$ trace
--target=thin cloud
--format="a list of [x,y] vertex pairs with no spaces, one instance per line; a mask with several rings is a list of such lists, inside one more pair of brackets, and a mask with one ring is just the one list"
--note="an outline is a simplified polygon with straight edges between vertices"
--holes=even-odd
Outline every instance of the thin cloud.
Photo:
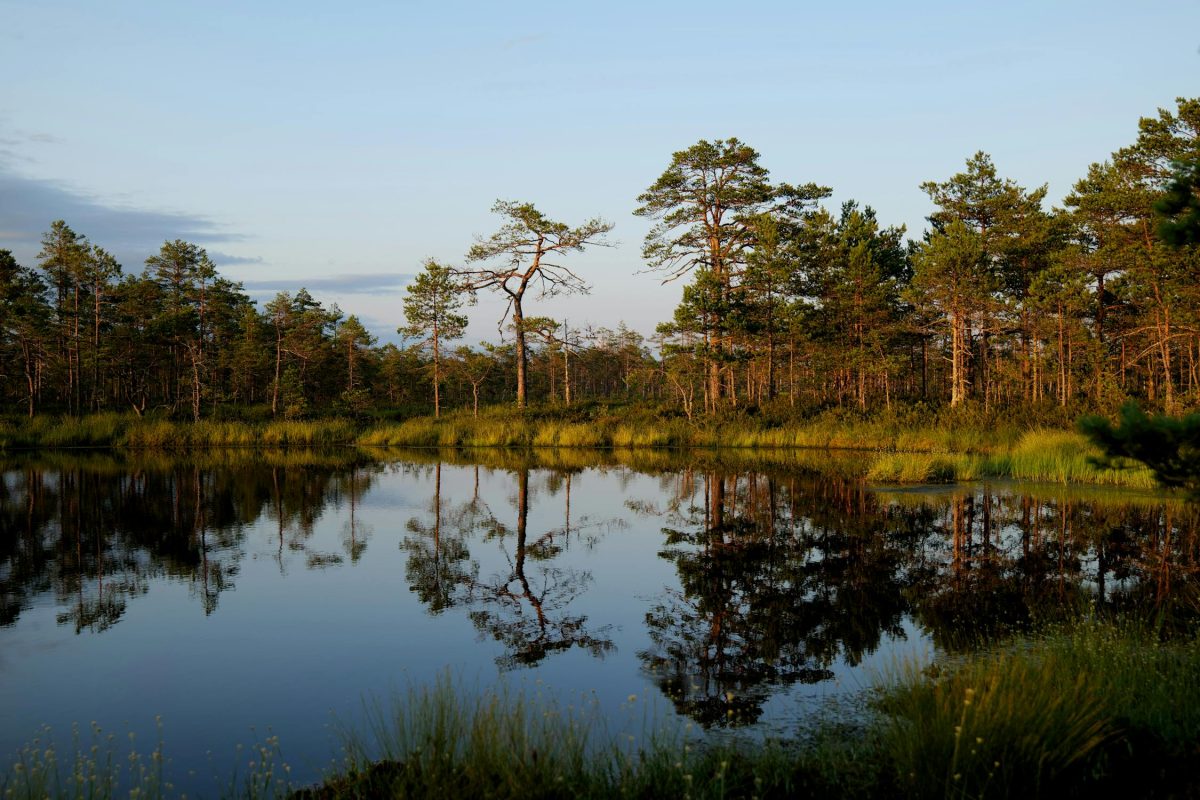
[[507,51],[520,48],[534,44],[546,38],[546,35],[542,33],[537,33],[510,38],[502,42],[500,46],[501,50]]
[[111,204],[53,181],[35,179],[18,175],[0,165],[0,227],[3,231],[0,248],[10,249],[21,263],[32,264],[40,247],[41,237],[53,220],[63,219],[77,232],[114,254],[127,267],[140,265],[147,256],[157,251],[165,240],[182,239],[202,244],[239,242],[246,238],[205,217],[179,212],[161,211]]
[[219,266],[250,265],[258,265],[264,263],[264,259],[260,256],[241,256],[229,254],[220,251],[206,250],[207,254],[212,262]]
[[284,278],[265,280],[242,281],[244,290],[253,294],[272,294],[281,291],[294,292],[301,288],[326,294],[393,294],[401,292],[415,276],[410,273],[383,273],[365,274],[349,274],[320,278]]

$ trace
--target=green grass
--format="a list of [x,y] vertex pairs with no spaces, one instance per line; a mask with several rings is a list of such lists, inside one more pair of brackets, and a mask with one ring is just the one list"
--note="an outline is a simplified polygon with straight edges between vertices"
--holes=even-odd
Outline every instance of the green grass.
[[373,710],[367,735],[350,735],[345,767],[304,797],[479,797],[910,797],[923,798],[1089,796],[1116,788],[1122,797],[1200,789],[1191,767],[1200,751],[1200,652],[1193,638],[1164,643],[1148,627],[1087,620],[1072,628],[1055,629],[933,666],[910,663],[881,678],[873,693],[873,714],[858,726],[821,719],[803,740],[699,742],[683,730],[659,729],[630,740],[607,734],[602,720],[587,703],[567,707],[546,698],[499,694],[472,695],[448,680]]
[[[592,698],[565,705],[560,700],[503,691],[476,695],[445,676],[430,689],[411,689],[406,695],[369,709],[367,733],[348,732],[344,767],[320,786],[298,793],[303,798],[381,797],[602,798],[620,797],[671,798],[780,797],[841,794],[853,787],[868,788],[871,769],[858,760],[864,753],[858,743],[826,739],[805,749],[777,741],[703,745],[689,725],[643,729],[640,734],[611,735]],[[632,713],[647,701],[632,695],[627,700]]]
[[867,450],[910,450],[916,452],[983,452],[1003,448],[1020,436],[1013,428],[963,429],[894,418],[863,420],[827,414],[806,421],[784,421],[735,415],[689,420],[683,417],[643,407],[588,406],[575,409],[539,409],[523,415],[504,407],[486,408],[478,418],[455,412],[436,420],[426,417],[375,426],[357,439],[360,444],[374,446],[532,446],[636,448],[641,447],[696,447],[742,449],[785,448],[817,448]]
[[930,681],[926,674],[910,667],[880,703],[887,713],[882,744],[906,793],[914,797],[962,797],[1036,795],[1056,784],[1081,778],[1081,767],[1117,735],[1116,723],[1105,707],[1101,684],[1090,671],[1071,673],[1053,650],[1039,653],[999,653],[968,662],[943,679]]
[[1100,460],[1101,452],[1081,434],[1068,431],[1039,429],[1026,432],[1010,448],[985,454],[904,452],[884,453],[877,456],[867,471],[868,480],[883,483],[941,483],[996,478],[1053,483],[1082,483],[1153,490],[1157,484],[1150,470],[1133,462],[1124,461],[1112,466],[1104,466]]
[[[701,739],[682,721],[652,727],[645,713],[642,732],[632,736],[610,732],[594,699],[573,702],[522,692],[472,692],[446,675],[435,684],[369,707],[365,726],[344,735],[344,758],[320,785],[296,791],[295,798],[454,797],[531,798],[567,797],[784,798],[809,796],[854,798],[1097,797],[1196,796],[1200,782],[1194,766],[1200,756],[1200,647],[1193,635],[1165,640],[1149,625],[1086,620],[1011,640],[990,649],[929,664],[907,663],[878,679],[866,718],[850,723],[828,716],[811,722],[806,733],[793,739]],[[0,797],[73,797],[174,796],[162,743],[149,754],[123,753],[96,732],[92,748],[75,737],[75,753],[59,758],[47,742],[36,741],[21,751],[0,780]],[[280,797],[293,792],[277,738],[252,747],[249,770],[228,775],[225,797]],[[648,701],[631,696],[626,707],[633,719]]]
[[1021,639],[934,671],[907,665],[882,693],[878,705],[885,714],[880,745],[905,795],[931,797],[1034,796],[1064,792],[1092,781],[1124,796],[1140,796],[1148,788],[1196,784],[1189,767],[1200,754],[1200,651],[1194,638],[1167,644],[1139,625],[1090,622],[1028,639]]
[[0,450],[39,448],[56,449],[79,447],[115,447],[133,449],[174,449],[265,446],[269,447],[334,445],[353,442],[359,431],[352,421],[343,419],[255,422],[202,420],[198,422],[186,422],[127,414],[104,413],[78,417],[37,417],[32,420],[0,421]]
[[147,450],[194,449],[212,447],[284,447],[356,444],[363,447],[450,448],[534,448],[639,450],[688,448],[754,452],[836,449],[874,454],[865,472],[869,480],[882,483],[933,483],[995,478],[1058,483],[1080,483],[1148,489],[1156,487],[1150,470],[1127,463],[1116,468],[1098,465],[1099,451],[1079,433],[1055,428],[1023,429],[1003,420],[919,409],[865,417],[838,411],[827,411],[807,419],[730,414],[691,421],[667,409],[635,405],[584,404],[577,406],[536,408],[522,414],[510,406],[487,407],[478,418],[459,411],[437,418],[417,417],[398,423],[377,423],[364,428],[352,420],[338,418],[296,421],[202,421],[194,423],[110,413],[85,416],[0,421],[0,450],[107,446]]
[[978,457],[947,454],[908,453],[887,453],[879,455],[868,468],[867,479],[874,482],[891,483],[949,483],[962,480],[971,480],[977,473]]

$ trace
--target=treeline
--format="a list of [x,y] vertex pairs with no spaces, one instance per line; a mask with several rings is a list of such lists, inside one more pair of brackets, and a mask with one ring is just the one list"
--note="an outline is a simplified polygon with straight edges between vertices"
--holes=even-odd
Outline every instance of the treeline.
[[[293,418],[319,413],[362,414],[375,407],[404,408],[416,413],[428,409],[430,359],[419,346],[379,345],[356,317],[323,305],[305,290],[279,294],[259,309],[238,283],[221,277],[203,249],[184,241],[170,241],[146,261],[142,274],[126,274],[110,254],[58,220],[44,236],[36,270],[17,265],[10,251],[0,249],[0,395],[5,407],[33,414],[52,411],[75,414],[108,410],[167,413],[182,417],[264,415]],[[642,375],[649,359],[642,338],[622,326],[616,330],[592,329],[572,334],[573,390],[578,398],[647,393]],[[514,345],[504,344],[476,349],[460,347],[444,354],[441,379],[454,404],[501,402],[513,398]],[[533,344],[533,387],[545,396],[560,391],[561,347]]]
[[[19,266],[8,251],[0,250],[0,399],[30,415],[43,411],[152,410],[195,418],[248,413],[290,418],[326,412],[361,414],[385,407],[418,411],[510,401],[636,398],[678,406],[687,416],[744,407],[877,409],[917,400],[990,409],[1045,406],[1108,409],[1131,397],[1172,413],[1200,402],[1200,246],[1196,230],[1200,144],[1200,99],[1178,99],[1177,108],[1140,121],[1135,141],[1088,169],[1059,208],[1046,208],[1047,186],[1026,188],[1000,175],[988,154],[976,153],[958,174],[921,184],[935,206],[920,240],[909,240],[903,227],[884,226],[870,207],[849,201],[834,212],[823,206],[829,187],[772,182],[756,151],[736,139],[704,141],[675,154],[665,172],[640,196],[637,214],[655,220],[642,255],[664,279],[685,281],[681,304],[649,341],[628,329],[574,329],[565,321],[531,314],[531,300],[590,288],[567,264],[570,254],[604,244],[612,224],[596,218],[574,227],[549,219],[530,204],[498,202],[501,228],[471,248],[462,267],[429,261],[407,292],[402,332],[411,346],[380,345],[356,318],[324,306],[304,290],[280,294],[260,308],[194,244],[169,240],[138,274],[127,274],[111,255],[60,220],[50,225],[34,268]],[[467,323],[462,308],[484,289],[505,299],[506,341],[478,348],[454,347]]]
[[703,142],[676,154],[666,172],[640,198],[639,214],[658,220],[643,249],[648,263],[670,277],[692,275],[672,321],[662,326],[666,377],[685,407],[768,402],[781,393],[792,403],[888,406],[897,399],[923,398],[1000,407],[1045,403],[1106,408],[1131,397],[1171,411],[1196,402],[1200,386],[1197,314],[1200,309],[1200,267],[1195,230],[1197,186],[1194,166],[1200,159],[1200,100],[1179,99],[1178,109],[1140,120],[1137,141],[1090,168],[1065,199],[1065,208],[1045,208],[1046,186],[1027,188],[1000,176],[989,155],[977,152],[959,174],[920,185],[936,206],[921,240],[904,242],[904,228],[882,227],[872,209],[848,201],[834,214],[816,204],[831,194],[827,186],[772,184],[755,151],[736,140]]

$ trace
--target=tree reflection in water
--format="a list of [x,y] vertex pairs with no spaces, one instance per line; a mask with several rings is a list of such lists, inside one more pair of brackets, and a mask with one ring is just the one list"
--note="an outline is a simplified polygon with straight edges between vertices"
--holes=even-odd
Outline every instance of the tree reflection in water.
[[[362,498],[379,466],[353,455],[321,456],[299,453],[204,453],[188,460],[166,457],[100,455],[33,457],[0,467],[0,625],[12,625],[39,594],[54,593],[60,624],[75,626],[76,632],[101,632],[120,621],[131,598],[146,595],[153,580],[185,581],[206,615],[216,611],[222,593],[232,588],[245,555],[245,530],[263,516],[277,522],[279,570],[285,571],[285,550],[306,555],[306,563],[313,563],[306,544],[323,509],[339,496],[339,482],[352,499]],[[352,531],[353,540],[361,545],[365,533],[359,528]]]
[[889,523],[887,515],[863,514],[866,490],[836,480],[804,486],[825,491],[820,499],[803,491],[796,481],[758,474],[736,475],[713,472],[681,475],[679,491],[688,497],[663,531],[667,546],[660,555],[675,564],[680,587],[667,587],[646,615],[652,646],[639,654],[646,668],[679,711],[706,725],[739,725],[757,720],[765,700],[779,687],[798,682],[815,683],[833,678],[830,668],[838,657],[853,665],[878,646],[883,634],[902,636],[901,620],[907,607],[901,569],[912,531]]
[[[563,528],[546,531],[529,540],[530,468],[516,469],[515,530],[501,522],[479,498],[477,465],[473,498],[453,517],[455,532],[446,536],[442,531],[441,462],[435,466],[432,524],[410,519],[407,529],[420,535],[403,543],[410,552],[408,574],[414,590],[434,614],[454,605],[466,606],[470,620],[481,634],[501,643],[505,651],[496,661],[503,668],[536,665],[550,654],[579,647],[600,658],[614,648],[607,628],[591,629],[586,615],[570,611],[570,604],[587,590],[593,579],[590,571],[554,563],[572,537],[570,514],[570,475],[565,476],[565,522]],[[484,539],[498,541],[507,567],[502,571],[481,579],[478,564],[470,560],[466,542],[472,531],[481,531]],[[508,550],[508,539],[515,538],[514,550]]]
[[1012,488],[966,487],[944,492],[878,493],[860,481],[811,473],[784,475],[683,470],[663,481],[673,500],[661,511],[652,503],[629,501],[631,510],[665,520],[663,558],[674,563],[679,585],[666,586],[645,616],[652,645],[638,654],[645,669],[679,711],[708,726],[746,725],[761,716],[764,702],[785,685],[829,680],[837,663],[853,666],[880,647],[884,637],[904,638],[904,621],[912,618],[940,649],[977,647],[996,636],[1025,629],[1035,620],[1067,619],[1092,606],[1183,622],[1197,615],[1197,511],[1175,500],[1133,498],[1092,492],[1081,498],[1058,486],[1047,495],[1015,493]]
[[[973,486],[901,491],[873,490],[858,479],[798,467],[726,464],[692,455],[609,472],[612,455],[557,454],[549,461],[505,451],[480,455],[428,453],[391,463],[348,448],[334,453],[200,453],[181,458],[125,455],[27,456],[0,466],[0,626],[12,626],[39,597],[53,603],[59,624],[81,633],[106,631],[121,620],[129,604],[162,581],[185,582],[205,614],[212,614],[241,571],[249,526],[266,519],[267,554],[284,574],[297,562],[310,568],[343,569],[378,552],[361,511],[384,470],[412,472],[432,495],[400,535],[408,587],[430,615],[456,611],[502,648],[501,668],[537,665],[553,654],[577,648],[600,658],[614,651],[610,619],[586,595],[601,580],[645,601],[645,638],[637,662],[680,711],[709,726],[741,725],[759,718],[768,699],[790,685],[828,681],[841,665],[852,665],[914,630],[945,651],[969,648],[1042,620],[1069,619],[1087,609],[1153,616],[1167,624],[1188,624],[1199,612],[1197,510],[1173,498],[1049,487]],[[620,548],[624,539],[603,534],[630,520],[662,537],[660,554],[675,575],[665,586],[625,586],[622,574],[592,573],[592,548]],[[599,521],[571,515],[575,481],[591,462],[605,467],[592,473],[598,490],[626,502],[620,516]],[[496,509],[481,496],[479,459],[493,459],[487,473],[510,482],[511,508]],[[313,545],[317,522],[331,505],[340,509],[339,527],[327,552]],[[459,497],[444,497],[446,458],[468,486]],[[640,474],[656,475],[660,487],[648,499],[631,496]]]

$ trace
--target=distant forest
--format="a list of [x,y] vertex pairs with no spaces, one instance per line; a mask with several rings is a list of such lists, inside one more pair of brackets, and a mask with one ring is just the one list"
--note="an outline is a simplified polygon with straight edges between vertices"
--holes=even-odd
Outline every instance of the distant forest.
[[[690,417],[735,408],[773,408],[798,414],[839,406],[869,412],[911,402],[996,409],[1108,410],[1131,398],[1169,413],[1200,406],[1200,242],[1196,237],[1200,151],[1200,99],[1180,99],[1176,108],[1140,120],[1134,142],[1089,167],[1059,208],[1046,208],[1047,186],[1026,188],[1002,176],[987,153],[975,153],[960,173],[920,184],[935,208],[920,238],[881,223],[872,207],[853,201],[828,209],[829,187],[773,182],[757,151],[736,139],[703,141],[674,154],[662,175],[638,197],[638,214],[655,221],[642,249],[646,268],[682,285],[682,301],[649,339],[626,328],[575,328],[536,313],[540,298],[590,288],[571,266],[571,254],[604,244],[612,224],[598,217],[575,225],[554,221],[528,203],[498,202],[499,229],[476,242],[459,265],[428,261],[407,291],[399,329],[408,345],[378,344],[356,317],[322,305],[305,290],[282,292],[259,309],[238,284],[221,276],[203,249],[185,241],[168,241],[134,274],[65,221],[51,222],[34,266],[19,265],[9,250],[0,249],[0,399],[11,414],[137,411],[186,418],[253,415],[291,418],[325,414],[422,413],[504,402],[573,403],[589,400],[630,400],[674,407]],[[477,292],[497,292],[508,302],[502,342],[475,348],[460,346],[468,308]]]

